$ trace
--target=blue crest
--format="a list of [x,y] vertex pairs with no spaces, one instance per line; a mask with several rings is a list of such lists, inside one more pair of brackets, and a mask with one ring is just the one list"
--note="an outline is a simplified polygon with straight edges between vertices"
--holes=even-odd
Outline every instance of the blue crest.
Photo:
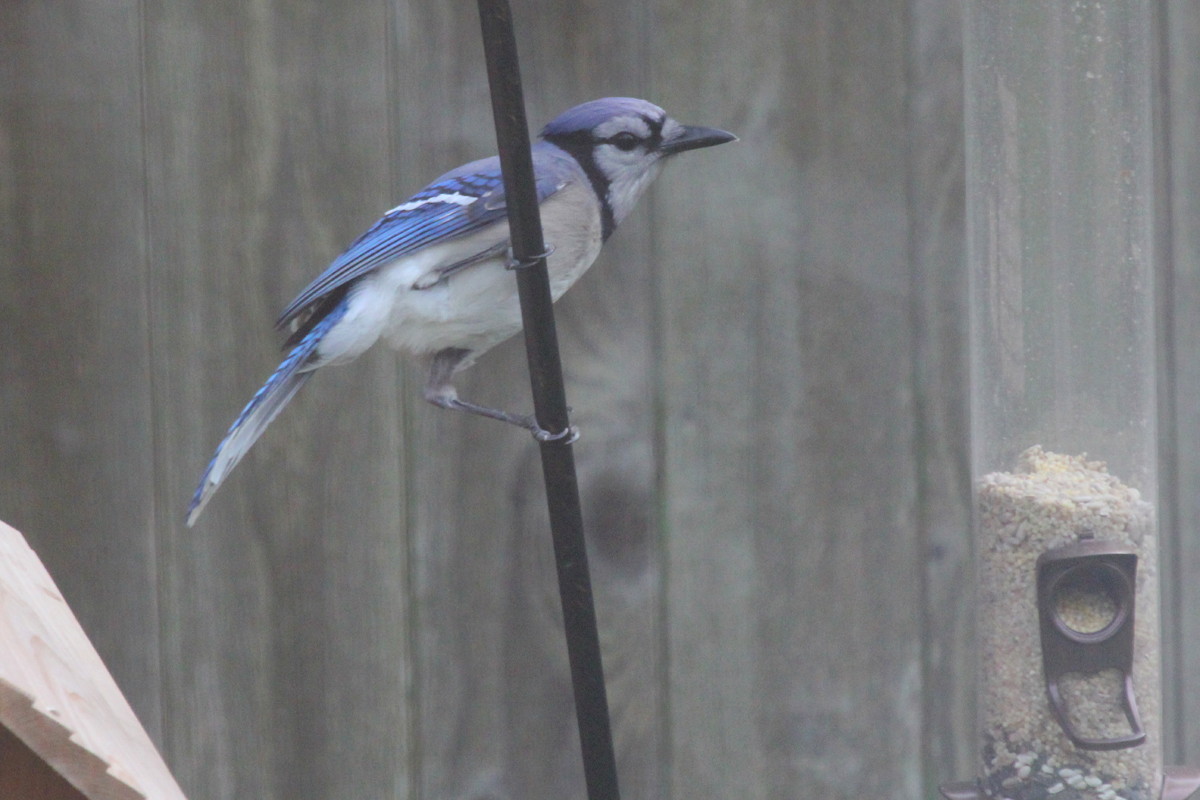
[[666,114],[660,107],[641,99],[624,97],[612,97],[591,101],[574,107],[563,113],[546,125],[540,134],[541,137],[560,136],[583,131],[589,131],[604,121],[620,115],[634,114],[660,119]]

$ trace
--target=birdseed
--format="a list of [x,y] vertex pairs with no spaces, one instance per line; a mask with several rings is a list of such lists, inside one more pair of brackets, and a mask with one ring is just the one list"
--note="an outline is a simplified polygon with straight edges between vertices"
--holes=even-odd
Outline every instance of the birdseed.
[[[1024,800],[1156,800],[1162,776],[1158,617],[1159,594],[1154,509],[1136,489],[1125,485],[1100,462],[1047,452],[1037,445],[1022,454],[1014,473],[989,473],[977,484],[979,575],[980,708],[983,724],[980,782],[988,797]],[[1048,700],[1042,664],[1036,590],[1036,560],[1042,552],[1086,539],[1116,542],[1138,553],[1135,611],[1133,687],[1147,738],[1141,746],[1115,751],[1084,750],[1074,747],[1054,717]],[[1059,682],[1071,721],[1083,736],[1108,738],[1131,732],[1121,705],[1123,682],[1117,669],[1097,673],[1064,675]],[[1100,631],[1116,617],[1116,602],[1100,586],[1079,585],[1057,597],[1057,614],[1070,628],[1085,633]]]
[[1056,599],[1056,611],[1060,619],[1072,630],[1082,633],[1094,633],[1102,630],[1115,619],[1118,609],[1117,602],[1103,587],[1091,585],[1077,585],[1066,588]]

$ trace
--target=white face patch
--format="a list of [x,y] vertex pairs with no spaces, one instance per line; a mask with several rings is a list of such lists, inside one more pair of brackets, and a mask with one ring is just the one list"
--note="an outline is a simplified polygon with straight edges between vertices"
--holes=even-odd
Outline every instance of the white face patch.
[[[662,152],[657,147],[648,150],[655,131],[643,116],[634,114],[616,117],[599,124],[592,132],[593,137],[601,142],[595,146],[592,155],[597,168],[608,180],[608,202],[615,223],[619,223],[631,210],[661,169]],[[623,133],[631,134],[642,141],[644,145],[625,150],[606,140]],[[663,115],[661,133],[663,138],[683,136],[684,127]]]
[[672,141],[684,135],[685,131],[684,127],[673,119],[667,118],[663,125],[661,133],[663,141],[668,142]]
[[643,140],[648,139],[651,134],[650,127],[642,117],[637,115],[615,117],[597,126],[592,132],[594,137],[598,139],[606,139],[623,132],[631,133]]
[[387,212],[387,215],[411,211],[426,205],[448,203],[463,206],[471,205],[479,199],[478,197],[456,193],[446,193],[407,202],[396,207]]
[[658,173],[661,167],[661,158],[657,152],[647,152],[640,148],[630,151],[623,151],[613,145],[605,144],[597,147],[594,156],[597,166],[609,180],[608,199],[615,223],[619,223],[631,210]]

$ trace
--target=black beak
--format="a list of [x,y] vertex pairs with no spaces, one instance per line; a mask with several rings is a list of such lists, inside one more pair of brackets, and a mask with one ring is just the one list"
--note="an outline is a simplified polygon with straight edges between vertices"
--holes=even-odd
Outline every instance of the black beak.
[[666,156],[690,150],[708,147],[738,140],[735,135],[720,129],[695,126],[684,126],[684,135],[662,144],[660,149]]

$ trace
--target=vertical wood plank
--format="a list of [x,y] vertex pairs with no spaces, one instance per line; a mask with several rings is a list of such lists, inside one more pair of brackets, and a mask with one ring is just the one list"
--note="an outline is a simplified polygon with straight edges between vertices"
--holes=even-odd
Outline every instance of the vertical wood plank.
[[1175,763],[1200,764],[1200,668],[1200,536],[1200,495],[1194,490],[1200,483],[1200,354],[1200,47],[1200,9],[1194,3],[1170,1],[1164,4],[1166,19],[1167,74],[1170,207],[1172,296],[1167,297],[1172,326],[1169,332],[1174,358],[1174,417],[1173,444],[1175,461],[1166,466],[1175,470],[1178,504],[1174,511],[1175,537],[1164,542],[1163,566],[1164,634],[1176,650],[1166,654],[1164,722],[1168,735],[1164,756]]
[[660,8],[657,84],[681,116],[730,128],[743,142],[699,157],[703,164],[673,172],[655,199],[663,333],[662,384],[665,424],[672,796],[916,797],[920,793],[921,563],[916,532],[905,147],[905,7],[903,3],[820,2],[719,7],[664,2]]
[[926,797],[934,796],[938,783],[970,778],[974,769],[975,650],[973,632],[973,564],[968,409],[967,304],[965,252],[962,44],[961,0],[913,0],[909,4],[908,69],[908,199],[915,370],[915,433],[920,549],[923,564],[922,721],[921,735]]
[[0,362],[0,452],[0,517],[25,531],[152,737],[160,736],[158,610],[156,601],[151,403],[146,293],[138,3],[130,0],[103,4],[57,0],[43,3],[17,2],[0,4]]
[[1153,3],[1152,35],[1154,39],[1153,90],[1154,170],[1154,198],[1153,217],[1155,236],[1154,262],[1156,289],[1157,432],[1158,488],[1157,524],[1159,533],[1160,615],[1162,682],[1162,725],[1163,759],[1167,765],[1182,763],[1182,709],[1177,694],[1181,684],[1180,597],[1180,526],[1181,488],[1179,482],[1179,458],[1177,370],[1175,271],[1172,254],[1171,89],[1169,15],[1169,2]]
[[[504,798],[513,791],[505,766],[507,742],[513,733],[503,717],[502,663],[509,603],[503,579],[515,557],[504,495],[512,484],[501,467],[512,462],[527,444],[518,432],[490,421],[438,410],[420,400],[421,370],[410,363],[404,370],[409,511],[408,516],[412,551],[415,735],[420,747],[416,789],[417,797]],[[441,173],[462,163],[494,153],[495,145],[475,4],[397,3],[394,54],[394,157],[397,170],[393,198],[398,203]],[[500,407],[525,408],[528,402],[519,390],[523,356],[519,343],[508,342],[455,382],[461,397]]]
[[249,3],[146,0],[147,141],[151,262],[151,316],[157,432],[156,491],[164,512],[160,518],[168,759],[192,798],[406,797],[408,755],[405,500],[395,362],[385,352],[372,353],[351,366],[323,371],[276,421],[219,493],[194,531],[183,528],[183,510],[205,463],[230,422],[281,359],[271,324],[279,310],[389,205],[388,5],[375,0],[336,4],[258,0]]
[[[152,733],[158,729],[158,597],[162,597],[166,754],[190,797],[580,797],[582,782],[536,452],[524,433],[422,404],[419,373],[382,350],[320,376],[270,430],[190,532],[181,513],[213,446],[280,357],[269,326],[279,308],[377,215],[444,170],[494,151],[475,9],[471,4],[145,1],[146,167],[142,173],[137,6],[54,2],[0,7],[0,302],[5,303],[4,444],[22,455],[0,475],[0,513],[29,531]],[[585,437],[577,447],[625,796],[917,796],[925,785],[963,767],[954,738],[971,725],[965,621],[964,460],[955,254],[960,245],[956,6],[950,0],[702,6],[579,3],[567,9],[531,0],[516,4],[531,121],[538,126],[573,103],[615,93],[649,97],[682,121],[729,127],[743,142],[682,158],[607,246],[595,269],[558,305],[571,400]],[[1190,253],[1190,133],[1191,9],[1172,4],[1178,252]],[[514,339],[462,377],[463,396],[519,410],[529,406],[523,350]],[[1180,452],[1197,429],[1188,354],[1180,351]],[[1182,272],[1176,338],[1193,342],[1193,290]],[[1185,645],[1178,692],[1186,704],[1197,658]],[[1185,536],[1179,570],[1192,575],[1197,547]],[[1181,629],[1193,629],[1183,582]]]
[[[556,307],[572,419],[584,434],[575,447],[621,789],[625,797],[659,797],[665,788],[664,656],[662,629],[662,562],[657,545],[658,478],[655,445],[653,262],[651,255],[651,203],[643,200],[607,243],[593,268]],[[536,127],[577,103],[607,96],[635,96],[657,101],[649,87],[649,69],[654,53],[649,32],[652,10],[639,3],[579,3],[567,10],[555,1],[528,0],[517,5],[516,21],[522,30],[528,88],[535,98]],[[564,718],[572,736],[553,743],[556,762],[569,778],[562,791],[544,796],[582,797],[582,770],[571,705],[513,704],[513,713],[525,708],[526,727],[535,728],[548,715]],[[570,691],[552,559],[538,565],[544,576],[536,602],[555,613],[538,627],[546,666],[554,666],[553,678],[569,701]],[[533,500],[522,505],[521,529],[545,542],[549,540],[539,469],[524,471],[520,494]],[[554,784],[531,773],[529,786],[551,789]],[[528,681],[515,662],[510,669],[512,683]],[[514,764],[528,771],[529,761],[514,759]],[[530,584],[527,576],[517,576],[518,583]]]
[[[410,404],[419,659],[416,695],[420,706],[422,797],[582,797],[583,780],[544,498],[536,449],[527,435],[489,421],[446,413],[420,402],[417,388],[424,377],[410,367],[406,400]],[[655,492],[649,381],[650,347],[648,225],[637,213],[610,243],[591,273],[557,306],[569,398],[585,438],[576,446],[622,785],[628,796],[657,796],[662,783],[658,563],[653,551]],[[495,153],[477,18],[473,6],[400,5],[396,47],[398,201],[458,162]],[[514,5],[528,113],[534,130],[573,104],[609,94],[644,94],[642,12],[637,4],[560,6],[528,1]],[[499,346],[456,382],[462,396],[519,411],[530,406],[527,372],[519,339]]]

